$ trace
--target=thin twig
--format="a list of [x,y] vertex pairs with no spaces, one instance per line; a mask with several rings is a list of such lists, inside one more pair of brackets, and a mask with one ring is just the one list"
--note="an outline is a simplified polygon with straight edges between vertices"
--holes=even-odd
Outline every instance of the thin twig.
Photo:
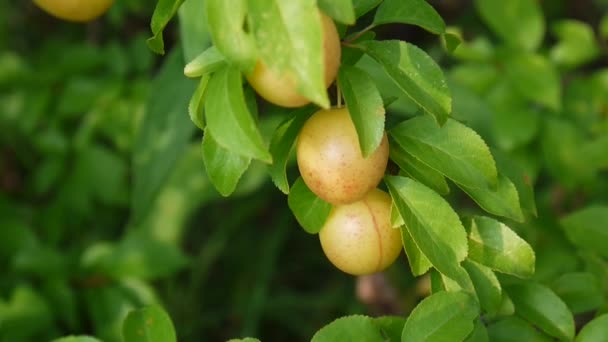
[[350,37],[343,42],[346,43],[351,43],[357,39],[365,33],[370,30],[374,28],[375,26],[374,24],[370,24],[370,25],[366,27],[360,31]]

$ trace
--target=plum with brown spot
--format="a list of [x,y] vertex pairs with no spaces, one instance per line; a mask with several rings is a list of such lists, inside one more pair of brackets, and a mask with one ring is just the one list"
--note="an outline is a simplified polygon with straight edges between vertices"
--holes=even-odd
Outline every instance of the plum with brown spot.
[[385,172],[389,155],[389,147],[386,132],[378,148],[366,158],[363,157],[359,144],[357,133],[347,108],[340,109],[320,110],[310,117],[301,130],[297,143],[297,161],[300,172],[304,181],[311,191],[324,200],[335,205],[352,203],[360,199],[379,184]]
[[327,257],[336,267],[344,272],[354,275],[361,275],[372,274],[384,270],[394,262],[400,253],[402,246],[399,228],[392,228],[390,217],[391,199],[388,194],[378,189],[374,189],[358,202],[333,207],[323,227],[319,233],[319,237],[323,251]]

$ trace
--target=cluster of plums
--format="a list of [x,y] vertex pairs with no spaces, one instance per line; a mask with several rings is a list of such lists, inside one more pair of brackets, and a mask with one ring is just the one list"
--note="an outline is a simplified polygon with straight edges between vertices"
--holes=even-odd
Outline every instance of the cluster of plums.
[[[349,274],[358,275],[370,274],[383,270],[392,264],[400,253],[402,247],[400,231],[391,227],[391,198],[387,193],[376,188],[384,175],[388,160],[389,152],[388,140],[385,134],[378,148],[365,159],[362,154],[356,130],[347,108],[336,108],[327,110],[320,110],[311,116],[302,128],[297,141],[297,163],[302,177],[308,188],[320,198],[334,205],[319,235],[322,249],[330,261],[339,269]],[[297,93],[295,83],[289,78],[274,74],[259,61],[254,72],[246,78],[257,93],[268,101],[284,107],[298,107],[307,104],[308,100]],[[341,49],[339,36],[336,27],[331,18],[320,12],[323,30],[324,75],[326,88],[334,82],[340,65]]]
[[[322,249],[330,261],[339,269],[353,275],[371,274],[383,270],[394,262],[401,250],[400,230],[392,228],[390,219],[391,199],[388,194],[376,188],[383,176],[388,162],[389,148],[386,133],[378,148],[366,158],[362,156],[357,133],[347,108],[336,108],[319,111],[312,115],[302,128],[297,141],[297,162],[302,178],[311,191],[334,206],[319,234]],[[298,93],[294,79],[288,75],[277,75],[259,61],[247,80],[260,96],[270,102],[283,107],[299,107],[308,104],[309,100]],[[104,13],[112,4],[114,0],[33,0],[37,5],[54,16],[71,21],[89,21]],[[339,35],[332,19],[320,12],[323,36],[324,76],[325,86],[329,87],[335,80],[340,66],[341,48]]]

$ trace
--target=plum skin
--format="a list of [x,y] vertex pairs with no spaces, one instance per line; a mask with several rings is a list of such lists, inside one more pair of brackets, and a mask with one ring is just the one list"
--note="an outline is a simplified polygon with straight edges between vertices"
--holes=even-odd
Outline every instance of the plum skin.
[[34,0],[35,4],[48,13],[58,18],[69,21],[82,22],[90,21],[98,17],[107,11],[115,0]]
[[323,251],[330,262],[343,272],[353,275],[367,275],[382,271],[394,263],[401,251],[402,247],[400,228],[392,228],[390,216],[391,204],[391,199],[388,194],[378,189],[374,189],[359,201],[350,204],[333,207],[324,225],[319,233],[319,237]]
[[[277,75],[259,60],[255,66],[253,72],[247,76],[247,80],[260,96],[269,102],[280,106],[292,108],[304,106],[311,101],[298,93],[295,81],[291,75]],[[340,64],[341,52],[340,39],[335,25],[331,18],[319,11],[321,19],[323,36],[323,49],[324,82],[326,88],[333,83],[337,75]]]
[[311,191],[324,200],[334,205],[351,203],[360,199],[368,192],[376,187],[383,177],[388,162],[389,152],[389,146],[387,137],[385,133],[378,148],[366,158],[363,157],[359,144],[356,130],[347,108],[321,110],[312,115],[301,129],[296,146],[297,162],[302,178]]

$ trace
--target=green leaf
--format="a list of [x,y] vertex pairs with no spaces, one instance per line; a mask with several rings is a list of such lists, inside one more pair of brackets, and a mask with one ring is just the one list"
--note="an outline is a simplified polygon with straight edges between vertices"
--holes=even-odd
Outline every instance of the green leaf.
[[172,244],[156,240],[136,231],[122,240],[115,246],[110,245],[95,261],[88,261],[91,267],[99,267],[101,272],[106,275],[116,279],[120,279],[132,277],[137,277],[147,279],[152,279],[169,276],[186,265],[188,260],[181,250],[176,246]]
[[535,255],[533,250],[527,242],[521,238],[506,225],[489,217],[476,216],[471,221],[468,241],[469,245],[469,257],[470,259],[499,272],[513,275],[522,278],[529,278],[534,274],[535,262]]
[[123,330],[123,335],[125,342],[172,342],[177,341],[176,335],[172,321],[166,312],[159,305],[153,305],[130,312],[124,321]]
[[494,149],[491,152],[496,162],[498,169],[513,182],[517,191],[519,198],[519,203],[522,210],[534,216],[537,216],[537,210],[534,193],[532,185],[532,178],[530,175],[526,174],[519,164],[502,152]]
[[517,314],[538,327],[551,336],[556,337],[561,340],[571,341],[574,337],[575,332],[574,321],[572,314],[566,305],[555,293],[545,286],[531,282],[524,283],[510,286],[505,289],[509,294],[515,306]]
[[374,342],[380,342],[385,340],[380,331],[380,328],[375,323],[373,319],[369,317],[360,315],[353,315],[339,318],[317,331],[310,341],[313,342],[332,342],[340,340],[347,341],[354,341],[356,340]]
[[398,165],[403,172],[412,178],[431,188],[442,195],[448,194],[450,190],[446,180],[443,175],[420,161],[404,150],[403,150],[399,144],[391,142],[390,145],[390,159]]
[[517,93],[524,98],[534,103],[541,104],[552,110],[557,111],[561,109],[561,82],[558,72],[548,59],[541,55],[537,54],[508,53],[501,59],[504,63],[505,71],[507,78]]
[[445,292],[441,291],[433,294],[422,301],[414,308],[407,320],[403,330],[401,340],[410,342],[423,341],[459,341],[464,339],[474,328],[473,321],[480,313],[473,297],[465,292]]
[[523,48],[530,51],[535,50],[541,45],[545,31],[545,25],[542,11],[538,2],[526,0],[510,0],[507,2],[498,2],[494,0],[475,0],[476,8],[482,18],[492,31],[506,42],[517,47]]
[[492,132],[495,137],[496,145],[503,150],[510,151],[527,144],[537,135],[540,124],[540,116],[538,108],[531,108],[524,98],[515,91],[513,85],[507,81],[500,81],[492,87],[487,95],[487,99],[494,112],[493,117]]
[[201,78],[199,84],[196,89],[192,96],[188,105],[188,112],[191,120],[199,129],[203,130],[205,129],[204,114],[204,104],[205,92],[209,81],[209,77],[210,76],[206,75]]
[[573,188],[583,183],[591,183],[594,179],[597,170],[592,167],[594,161],[588,158],[585,154],[585,134],[579,127],[564,119],[552,118],[545,119],[541,140],[542,153],[545,169],[549,174],[567,188]]
[[44,332],[51,330],[54,325],[53,318],[53,313],[46,300],[42,295],[29,286],[22,283],[12,287],[10,298],[5,302],[0,299],[0,314],[2,325],[0,332],[0,337],[6,341],[23,341],[34,340]]
[[202,140],[202,153],[203,159],[208,176],[214,186],[222,196],[228,196],[233,193],[241,177],[250,166],[251,158],[241,156],[220,146],[215,140],[213,136],[206,130]]
[[305,231],[311,234],[315,234],[319,232],[323,226],[333,206],[318,197],[308,189],[308,188],[300,176],[293,185],[288,196],[288,205],[296,218],[299,224],[303,227]]
[[177,12],[184,0],[159,0],[157,3],[153,13],[150,26],[153,36],[146,41],[150,49],[156,53],[161,54],[165,54],[163,36],[163,31],[171,19]]
[[398,228],[404,225],[405,223],[398,210],[395,203],[393,202],[392,201],[391,208],[391,227],[394,228]]
[[608,14],[605,14],[602,18],[599,24],[599,28],[598,29],[600,37],[604,39],[604,40],[608,39]]
[[593,60],[598,56],[600,52],[593,29],[586,23],[580,21],[567,19],[561,20],[553,24],[552,31],[559,41],[550,51],[550,59],[558,64],[573,68]]
[[552,290],[568,305],[573,314],[577,314],[598,309],[604,300],[604,295],[597,277],[593,273],[585,272],[573,272],[564,274],[555,280],[551,285]]
[[401,232],[402,241],[407,257],[409,265],[413,275],[418,276],[425,274],[432,266],[431,262],[428,259],[420,250],[412,238],[407,228],[405,227],[399,228]]
[[516,188],[512,181],[504,175],[500,173],[498,175],[498,184],[495,189],[485,188],[487,189],[471,188],[460,185],[458,186],[465,192],[484,210],[495,215],[506,217],[518,222],[524,222],[524,217],[520,205],[519,196]]
[[429,116],[417,116],[396,126],[389,131],[390,137],[407,152],[425,164],[441,173],[455,182],[462,185],[473,188],[480,188],[495,187],[497,183],[497,172],[494,160],[487,145],[475,131],[454,120],[449,120],[440,128]]
[[467,256],[466,233],[457,215],[447,202],[439,195],[425,186],[409,178],[396,176],[386,176],[385,180],[392,198],[405,222],[405,227],[420,250],[439,271],[456,280],[460,279],[463,271],[458,264]]
[[272,73],[278,75],[293,75],[298,93],[324,108],[329,108],[329,100],[324,82],[322,49],[323,45],[321,21],[317,11],[316,1],[311,0],[275,1],[248,1],[249,19],[250,28],[256,38],[261,60]]
[[67,336],[55,339],[50,342],[102,342],[98,339],[90,336],[79,335],[81,336]]
[[386,41],[368,41],[360,43],[368,54],[376,60],[384,69],[402,92],[435,118],[437,122],[441,124],[445,123],[451,111],[451,96],[444,76],[439,66],[425,52],[414,45],[396,40]]
[[581,330],[574,341],[578,342],[600,342],[604,340],[608,334],[608,314],[604,314],[595,318],[591,321],[586,324]]
[[248,73],[252,71],[258,58],[256,48],[256,43],[253,35],[244,29],[249,9],[247,0],[205,0],[205,8],[207,23],[212,40],[215,46],[226,58],[229,62],[234,64],[242,71]]
[[473,331],[467,337],[464,341],[467,342],[488,342],[489,340],[487,329],[481,319],[479,319],[475,321]]
[[515,308],[513,303],[511,299],[505,291],[502,291],[502,295],[501,302],[499,308],[499,310],[493,315],[489,315],[492,317],[501,317],[510,316],[514,314],[515,312]]
[[370,11],[380,4],[383,0],[352,0],[355,12],[356,18],[358,18],[362,16]]
[[492,314],[497,312],[501,303],[502,297],[502,291],[501,286],[496,276],[491,269],[471,260],[464,260],[463,265],[471,279],[473,284],[482,309],[487,313]]
[[205,116],[207,120],[207,129],[213,136],[219,145],[228,150],[243,156],[258,159],[268,163],[272,162],[272,158],[265,145],[255,121],[247,107],[243,92],[240,72],[235,67],[226,67],[213,74],[208,85],[205,106]]
[[184,75],[188,77],[199,77],[215,71],[225,66],[227,62],[224,56],[219,52],[215,46],[211,46],[187,64],[184,68]]
[[273,159],[273,163],[269,167],[269,173],[274,184],[285,194],[289,194],[290,190],[286,172],[287,163],[291,152],[301,129],[307,119],[317,110],[314,107],[308,106],[296,110],[290,113],[286,119],[278,125],[271,140],[269,149]]
[[381,333],[385,337],[385,341],[400,341],[402,332],[406,321],[405,317],[395,316],[381,316],[373,319],[374,324],[378,327]]
[[321,10],[335,20],[344,24],[351,25],[355,24],[356,19],[355,16],[355,12],[352,0],[318,0],[318,5]]
[[246,337],[245,338],[239,339],[231,339],[226,342],[261,342],[260,340],[256,338]]
[[185,61],[190,61],[211,45],[211,39],[206,20],[200,20],[206,17],[205,10],[205,1],[185,1],[180,8],[178,12],[179,19],[180,39],[182,43]]
[[516,316],[510,316],[506,318],[488,325],[487,330],[490,341],[495,342],[519,342],[523,341],[530,342],[547,342],[554,341],[541,332],[540,332],[534,327]]
[[[347,46],[342,46],[341,57],[341,63],[342,67],[354,65],[359,61],[364,54],[363,50],[359,48]],[[361,34],[357,33],[353,35],[358,35],[354,40],[350,41],[348,36],[345,40],[354,45],[358,42],[373,40],[376,36],[376,33],[372,31],[367,31]]]
[[341,89],[349,112],[357,132],[359,143],[363,157],[367,157],[377,150],[381,142],[384,135],[385,111],[381,96],[373,81],[367,73],[359,68],[348,66],[342,66],[339,71],[338,78],[338,82]]
[[378,8],[373,21],[373,25],[379,25],[391,23],[397,23],[417,25],[430,32],[437,34],[441,34],[445,32],[445,24],[442,18],[428,2],[424,0],[384,0]]
[[442,45],[447,52],[452,53],[461,45],[463,41],[461,37],[458,35],[452,32],[446,32],[442,34],[441,35],[441,39]]
[[457,277],[450,277],[444,274],[440,273],[440,277],[442,285],[442,290],[450,292],[464,291],[469,293],[474,296],[477,302],[479,302],[475,288],[471,278],[464,268],[459,266],[455,269],[459,272],[454,274]]
[[178,158],[187,147],[195,128],[186,115],[189,98],[195,87],[195,83],[181,76],[182,60],[179,49],[175,49],[166,59],[162,68],[150,91],[151,95],[146,104],[146,111],[135,137],[133,149],[133,180],[132,201],[133,215],[130,223],[137,225],[138,221],[145,217],[161,187],[174,167]]
[[589,251],[593,251],[605,257],[608,257],[608,231],[603,223],[608,222],[608,206],[592,205],[572,213],[561,219],[560,223],[570,241],[580,248]]

